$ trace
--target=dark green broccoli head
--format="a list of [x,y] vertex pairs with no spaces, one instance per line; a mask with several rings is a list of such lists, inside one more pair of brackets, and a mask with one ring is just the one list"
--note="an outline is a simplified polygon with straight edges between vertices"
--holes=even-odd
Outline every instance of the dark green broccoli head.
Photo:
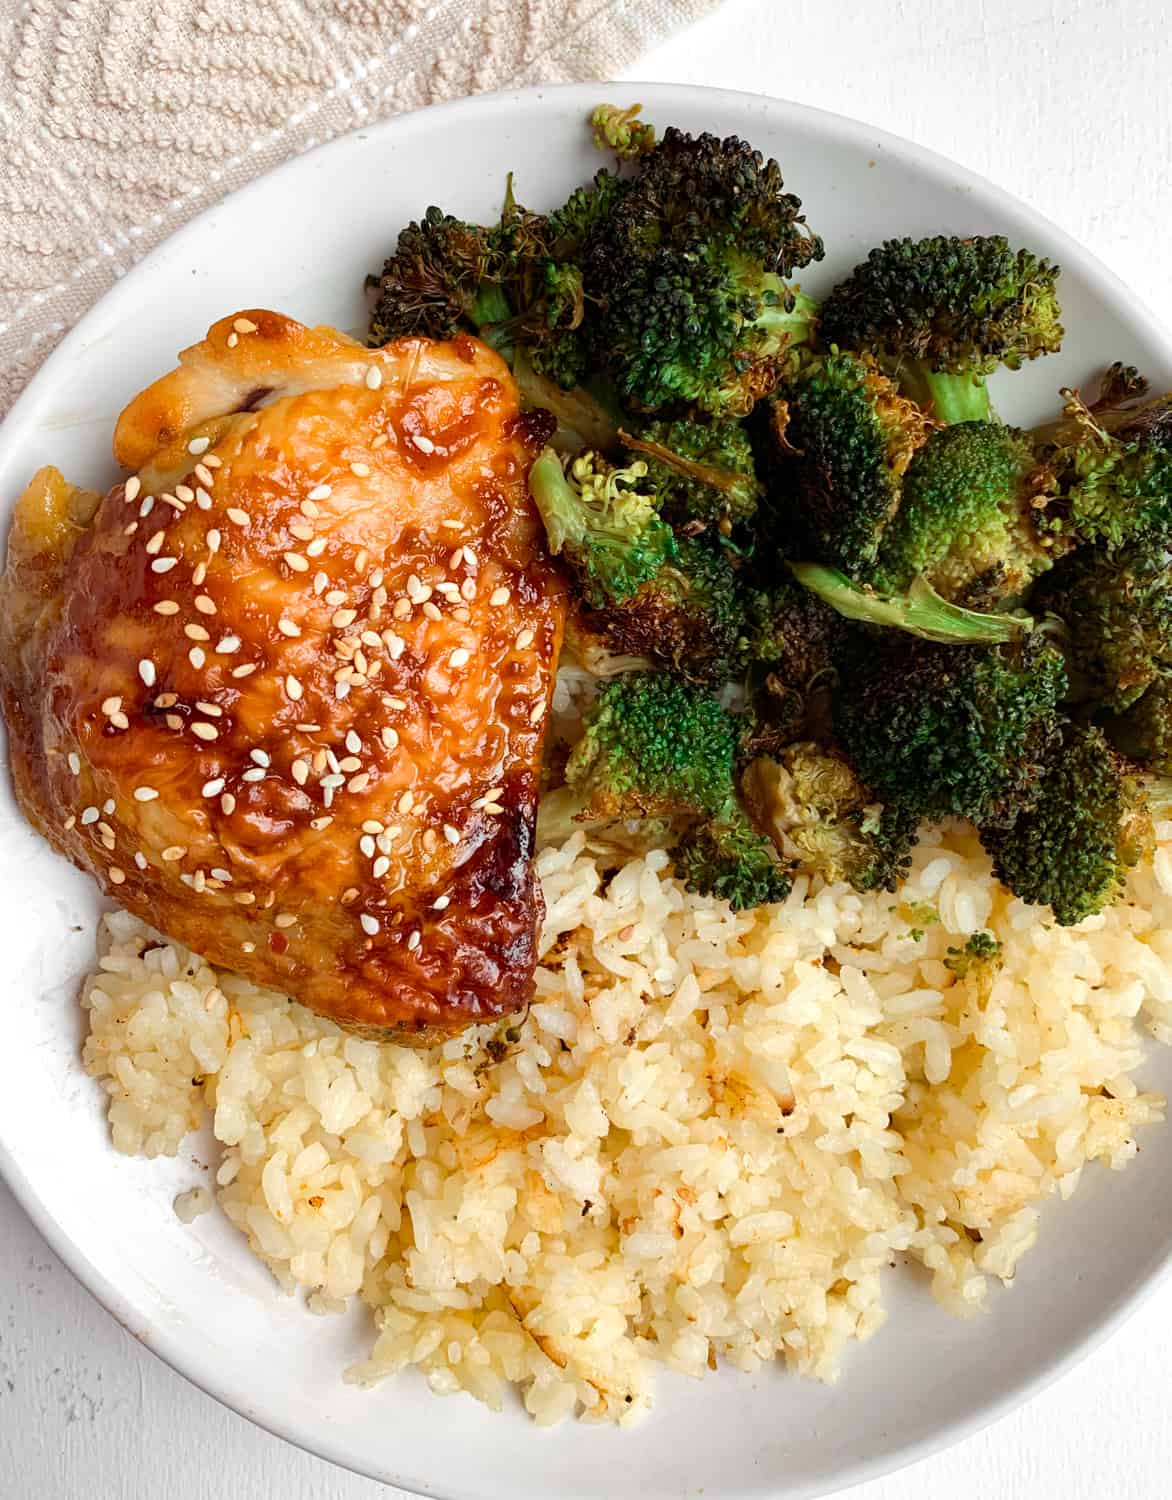
[[579,594],[591,607],[604,608],[631,598],[645,582],[656,577],[663,567],[677,559],[679,550],[672,530],[659,518],[654,494],[645,490],[646,466],[640,462],[618,470],[596,453],[586,451],[566,463],[548,448],[532,466],[528,484],[545,526],[550,552],[563,557],[572,571]]
[[1110,904],[1121,892],[1126,873],[1152,845],[1153,833],[1144,789],[1128,763],[1110,746],[1099,728],[1069,725],[1044,759],[1039,787],[1030,806],[1009,827],[981,828],[982,841],[993,859],[996,876],[1023,901],[1050,906],[1059,925],[1073,925]]
[[754,469],[753,454],[749,436],[741,423],[731,419],[705,421],[685,419],[670,421],[652,421],[636,426],[622,437],[648,464],[648,478],[658,494],[662,512],[677,526],[699,528],[713,523],[722,529],[751,520],[763,491]]
[[742,782],[746,801],[757,825],[769,831],[782,855],[831,883],[845,881],[859,890],[895,890],[907,872],[919,822],[916,812],[878,803],[843,756],[816,744],[801,742],[785,747],[776,758],[762,756],[748,766]]
[[764,666],[785,684],[803,693],[832,675],[839,656],[846,647],[850,628],[843,616],[811,592],[801,586],[780,565],[775,578],[768,586],[747,589],[744,598],[745,659]]
[[1067,690],[1062,653],[1038,637],[1028,637],[1020,644],[998,647],[948,646],[901,636],[885,640],[868,635],[840,667],[842,689],[834,699],[834,721],[839,740],[863,780],[883,799],[931,816],[959,815],[990,825],[1012,817],[1029,796],[1059,725],[1057,706]]
[[368,285],[376,286],[378,295],[371,317],[369,341],[375,347],[402,337],[417,336],[443,340],[462,332],[475,331],[483,320],[494,321],[509,313],[491,282],[495,255],[490,231],[455,218],[432,206],[420,221],[409,224],[400,234],[395,252],[386,262],[379,278],[369,278]]
[[853,575],[865,575],[874,562],[884,531],[898,507],[903,476],[917,448],[924,442],[930,428],[921,410],[900,395],[891,381],[869,360],[834,352],[803,361],[800,372],[783,386],[770,426],[779,461],[770,465],[775,486],[770,498],[774,530],[790,556],[818,559]]
[[1104,719],[1103,727],[1111,741],[1123,754],[1163,776],[1172,776],[1172,680],[1162,676],[1148,687],[1139,698],[1124,711]]
[[1172,675],[1172,553],[1166,545],[1149,543],[1134,546],[1112,557],[1095,549],[1081,549],[1060,561],[1039,583],[1030,601],[1034,611],[1057,614],[1066,626],[1065,646],[1077,697],[1114,712],[1126,711],[1156,682]]
[[689,890],[725,899],[735,911],[783,901],[792,887],[791,875],[778,862],[768,841],[758,834],[741,811],[736,809],[720,820],[696,825],[682,836],[673,853],[677,872]]
[[635,172],[587,234],[582,257],[591,351],[598,368],[611,375],[622,401],[649,413],[683,402],[714,415],[741,416],[775,384],[783,351],[808,335],[810,305],[796,300],[781,278],[821,255],[821,243],[804,229],[799,200],[784,191],[779,167],[736,138],[694,137],[670,128],[653,150],[639,156]]
[[602,636],[615,652],[651,658],[691,681],[717,684],[726,681],[736,669],[743,635],[743,603],[727,550],[682,536],[675,541],[675,554],[626,598],[616,599],[583,619],[584,628]]
[[905,390],[945,421],[986,418],[988,411],[983,379],[1002,364],[1014,370],[1027,360],[1058,350],[1063,333],[1056,291],[1059,268],[1025,250],[1013,251],[1003,236],[954,237],[938,236],[918,241],[903,239],[885,242],[833,290],[822,306],[821,335],[825,341],[877,354],[897,368]]
[[934,432],[912,458],[904,478],[900,509],[884,533],[871,582],[880,590],[905,591],[918,576],[924,578],[945,599],[970,606],[986,606],[1023,594],[1035,577],[1049,568],[1062,542],[1039,524],[1052,475],[1038,460],[1025,434],[996,423],[962,422]]

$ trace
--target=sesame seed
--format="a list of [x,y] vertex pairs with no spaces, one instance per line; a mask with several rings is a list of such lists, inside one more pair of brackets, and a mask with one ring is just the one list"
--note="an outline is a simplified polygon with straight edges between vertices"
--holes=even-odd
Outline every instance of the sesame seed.
[[148,867],[148,862],[144,854],[140,851],[136,851],[134,855],[134,861],[138,870],[146,870]]
[[493,607],[499,607],[507,604],[511,596],[511,592],[509,588],[502,586],[495,589],[489,597],[489,605]]
[[310,566],[304,557],[297,553],[286,551],[283,555],[283,560],[289,568],[296,572],[307,572]]
[[134,796],[135,800],[145,803],[156,799],[160,795],[155,788],[147,786],[137,786],[134,791]]
[[288,675],[285,679],[285,689],[289,698],[294,701],[300,701],[303,695],[303,690],[300,682],[294,675]]
[[456,531],[460,531],[464,529],[464,522],[455,518],[445,518],[441,523],[444,528]]
[[214,554],[219,551],[222,539],[220,531],[213,528],[208,531],[205,540],[209,551]]
[[287,928],[295,925],[297,921],[297,917],[290,913],[278,913],[274,918],[274,925],[279,928]]
[[322,483],[310,490],[307,497],[311,501],[323,501],[329,498],[332,493],[331,485]]
[[388,750],[393,750],[397,748],[399,741],[399,735],[393,727],[385,726],[381,731],[381,738],[384,745]]
[[377,880],[380,879],[389,871],[391,862],[389,858],[385,855],[379,855],[372,867],[372,877]]
[[129,720],[126,714],[122,712],[118,712],[110,715],[110,723],[114,728],[124,730],[129,728]]
[[458,547],[451,555],[449,559],[449,567],[454,570],[459,567],[462,557],[463,551],[463,547]]
[[522,650],[527,648],[533,644],[534,638],[534,630],[527,628],[521,631],[517,636],[515,642],[516,648]]
[[388,438],[385,433],[380,433],[374,437],[371,443],[372,450],[376,450],[386,445]]
[[250,758],[256,765],[267,768],[271,765],[271,759],[266,751],[256,748],[252,748],[249,753]]
[[382,639],[392,660],[399,660],[406,648],[406,643],[403,638],[388,630],[383,633]]
[[108,877],[111,883],[116,885],[120,885],[125,882],[126,876],[123,870],[116,866],[111,866],[108,870]]
[[216,777],[204,783],[201,789],[201,795],[209,798],[219,795],[223,790],[226,780],[222,777]]
[[80,756],[75,752],[69,752],[67,759],[67,763],[72,774],[77,777],[80,773],[81,767]]
[[200,646],[193,646],[188,653],[188,658],[191,666],[197,670],[201,669],[205,665],[206,659],[206,654]]
[[466,665],[470,658],[471,653],[468,649],[462,648],[458,648],[451,653],[450,659],[450,665],[455,669],[459,669]]
[[434,829],[428,828],[423,835],[422,843],[425,851],[430,853],[435,851],[438,841],[438,837]]
[[308,543],[306,549],[307,555],[315,558],[321,555],[326,549],[327,543],[325,538],[317,537]]
[[362,929],[367,935],[372,936],[376,935],[380,929],[380,925],[377,919],[366,913],[362,913],[359,918]]
[[189,503],[195,498],[193,490],[188,486],[178,483],[175,487],[175,497],[185,504]]
[[362,633],[360,639],[365,645],[373,649],[379,649],[383,643],[378,633],[372,630],[367,630]]
[[184,722],[181,716],[174,714],[166,714],[164,721],[168,728],[175,731],[182,730],[184,726]]
[[169,708],[174,706],[178,701],[178,693],[170,692],[158,694],[154,701],[157,708]]
[[199,456],[205,453],[210,446],[210,438],[206,436],[194,438],[187,445],[188,452],[195,456]]
[[151,565],[152,571],[157,574],[163,574],[169,571],[177,565],[178,559],[171,557],[156,557]]
[[234,635],[227,635],[218,642],[215,648],[217,654],[232,654],[240,648],[241,642],[239,637]]
[[178,496],[167,493],[163,493],[160,498],[164,503],[168,505],[178,514],[182,514],[186,508],[185,504]]
[[200,463],[195,466],[194,471],[195,475],[202,485],[209,486],[213,484],[214,478],[211,470],[206,463]]
[[162,852],[161,857],[165,862],[176,862],[182,859],[185,855],[187,851],[183,846],[173,846],[166,847]]
[[278,619],[277,626],[279,632],[291,638],[295,638],[300,637],[301,633],[300,627],[294,622],[283,617]]
[[154,506],[155,500],[153,495],[147,495],[141,502],[138,512],[140,519],[145,519],[151,512]]
[[187,637],[192,640],[204,642],[208,641],[210,638],[208,631],[203,627],[194,623],[189,623],[184,626],[184,632]]
[[426,454],[434,453],[435,449],[435,444],[427,435],[420,433],[413,434],[414,445],[422,452]]
[[235,809],[236,805],[236,798],[231,792],[225,792],[220,799],[220,804],[221,810],[224,815],[231,815]]
[[324,789],[331,790],[337,787],[344,785],[346,777],[339,773],[329,773],[321,778],[320,784]]
[[[102,805],[102,811],[108,816],[113,814],[115,810],[116,804],[114,798],[108,798]],[[113,832],[103,825],[104,830],[108,833]]]
[[421,945],[421,933],[417,929],[412,931],[407,942],[407,947],[409,951],[414,951]]
[[260,767],[252,767],[242,772],[241,777],[242,781],[249,783],[257,783],[265,780],[265,770]]
[[70,815],[65,821],[63,825],[64,831],[69,832],[76,826],[77,820],[74,815]]
[[235,679],[242,679],[254,673],[257,669],[258,663],[245,663],[233,669],[231,675]]
[[433,904],[433,909],[440,911],[445,910],[450,904],[450,897],[447,895],[441,895]]
[[452,618],[459,623],[468,623],[471,617],[469,609],[463,607],[452,610]]
[[207,511],[212,508],[212,498],[206,489],[202,486],[199,486],[195,493],[196,506],[202,510]]
[[381,386],[383,377],[381,369],[376,366],[372,366],[366,371],[365,382],[366,386],[373,391]]
[[438,621],[442,618],[441,613],[437,606],[430,601],[423,604],[422,609],[423,615],[428,619],[434,621]]
[[485,802],[497,801],[504,794],[505,788],[502,786],[498,786],[489,789],[485,794]]
[[320,731],[321,725],[316,723],[302,722],[295,726],[298,731],[305,733],[314,733]]
[[373,858],[375,854],[376,850],[374,839],[369,835],[365,835],[360,839],[359,844],[360,851],[366,858]]
[[353,776],[347,784],[347,789],[350,793],[357,794],[366,790],[370,780],[370,774],[367,772],[361,772],[360,774]]
[[225,513],[228,519],[235,524],[242,526],[248,525],[250,518],[247,512],[238,507],[229,507]]
[[126,536],[132,536],[138,531],[138,522],[134,521],[125,526],[122,533]]
[[207,569],[207,564],[202,561],[195,566],[192,575],[192,583],[197,587],[203,584],[206,577]]
[[412,609],[410,601],[406,598],[401,598],[396,601],[392,612],[393,616],[396,620],[405,620],[411,615]]
[[212,468],[217,468],[221,467],[223,461],[220,457],[213,453],[208,453],[205,458],[205,463]]
[[541,702],[537,702],[534,706],[529,715],[529,724],[535,726],[540,723],[545,714],[545,705]]
[[303,759],[297,758],[292,763],[290,768],[293,778],[297,785],[304,786],[308,780],[309,774],[309,767]]
[[332,816],[318,816],[310,821],[310,827],[316,831],[322,830],[328,827],[332,824],[333,820]]
[[243,317],[239,317],[234,320],[233,329],[239,333],[249,334],[257,331],[257,325],[249,319]]
[[114,696],[105,698],[101,705],[101,712],[107,717],[119,711],[121,707],[122,700],[120,696]]
[[125,481],[124,492],[124,498],[127,503],[133,502],[139,494],[141,489],[141,481],[137,475],[133,475]]
[[414,797],[412,791],[406,790],[399,799],[397,805],[397,811],[401,814],[405,814],[410,811],[414,804]]
[[221,867],[213,867],[210,872],[211,876],[216,879],[226,883],[230,883],[232,879],[231,872]]
[[213,724],[202,721],[194,721],[191,726],[192,733],[199,739],[209,742],[218,739],[218,730]]
[[83,826],[88,826],[97,822],[100,816],[98,808],[92,805],[86,807],[81,814],[80,821]]
[[314,575],[313,586],[315,594],[321,595],[325,589],[328,583],[328,575],[321,571]]
[[335,610],[331,623],[334,627],[339,629],[344,628],[353,623],[357,616],[357,611],[351,608]]
[[291,523],[289,527],[290,532],[297,540],[308,541],[314,536],[313,528],[301,523]]
[[145,549],[149,555],[154,556],[158,554],[165,539],[165,531],[161,529],[155,532],[148,540],[145,545]]
[[369,465],[363,462],[354,462],[350,464],[350,471],[356,477],[362,478],[369,477],[371,471]]
[[335,686],[335,697],[337,701],[342,701],[349,696],[350,689],[350,685],[349,681],[338,681]]
[[194,602],[195,608],[200,612],[206,615],[212,615],[216,613],[216,606],[213,600],[207,595],[202,594],[195,596]]
[[324,602],[332,607],[345,603],[346,595],[343,590],[333,589],[324,595]]
[[169,616],[177,614],[180,610],[180,606],[177,602],[169,600],[158,601],[153,607],[154,611],[163,616]]
[[500,804],[494,803],[486,803],[483,810],[487,816],[496,816],[502,814],[504,809]]
[[150,659],[141,659],[138,664],[138,673],[143,683],[148,687],[154,686],[157,677],[155,665]]

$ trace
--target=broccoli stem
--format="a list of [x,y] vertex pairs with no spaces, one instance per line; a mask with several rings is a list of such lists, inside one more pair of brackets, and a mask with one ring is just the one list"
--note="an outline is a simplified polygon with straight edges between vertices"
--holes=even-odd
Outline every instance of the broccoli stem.
[[906,595],[885,595],[862,589],[839,571],[818,563],[787,563],[796,580],[848,619],[899,630],[942,644],[1001,644],[1018,638],[1032,630],[1035,622],[1028,616],[988,614],[967,610],[945,601],[924,579],[916,579]]
[[580,497],[566,476],[562,464],[554,450],[547,447],[532,465],[529,476],[529,487],[545,526],[549,550],[555,555],[561,554],[567,542],[580,541],[585,533]]
[[984,377],[971,374],[954,374],[932,370],[920,362],[915,361],[899,366],[898,381],[903,393],[946,425],[969,421],[990,421],[991,413],[987,387]]

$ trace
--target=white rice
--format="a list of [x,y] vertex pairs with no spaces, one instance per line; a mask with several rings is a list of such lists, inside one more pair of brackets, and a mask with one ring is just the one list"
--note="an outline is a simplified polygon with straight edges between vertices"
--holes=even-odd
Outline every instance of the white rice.
[[[423,1052],[353,1038],[284,998],[213,968],[119,912],[105,919],[100,967],[84,988],[91,1021],[84,1062],[107,1090],[114,1144],[126,1153],[171,1154],[207,1110],[223,1150],[216,1178],[219,1203],[283,1286],[323,1313],[358,1295],[372,1307],[376,1331],[368,1357],[345,1376],[365,1385],[417,1364],[436,1393],[464,1390],[497,1408],[513,1384],[540,1423],[569,1415],[628,1421],[649,1408],[656,1360],[698,1377],[722,1361],[746,1371],[780,1355],[797,1371],[832,1381],[848,1340],[869,1337],[885,1320],[881,1279],[898,1251],[923,1261],[938,1299],[957,1314],[981,1308],[991,1279],[1008,1280],[1036,1237],[1037,1205],[1050,1194],[1070,1195],[1088,1161],[1119,1169],[1136,1153],[1136,1128],[1162,1118],[1163,1100],[1133,1085],[1146,1031],[1172,1039],[1172,825],[1161,825],[1162,851],[1132,878],[1128,901],[1070,931],[1005,894],[971,833],[957,826],[930,833],[898,898],[799,881],[785,905],[742,915],[683,891],[660,850],[615,865],[578,836],[538,860],[548,908],[535,1004],[500,1062],[488,1054],[489,1027]],[[948,948],[986,927],[1003,941],[1003,966],[989,992],[945,968]],[[207,1205],[184,1194],[183,1216]]]

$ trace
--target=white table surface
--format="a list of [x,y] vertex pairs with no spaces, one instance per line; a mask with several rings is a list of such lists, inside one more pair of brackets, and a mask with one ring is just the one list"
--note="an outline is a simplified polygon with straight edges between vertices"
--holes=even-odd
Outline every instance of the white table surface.
[[[1165,323],[1172,324],[1167,238],[1172,219],[1167,163],[1172,159],[1172,39],[1164,0],[729,0],[721,11],[646,57],[631,76],[719,85],[778,95],[866,120],[946,153],[1033,203],[1096,253],[1131,284]],[[9,1500],[372,1500],[398,1493],[342,1472],[250,1426],[189,1385],[128,1337],[71,1278],[0,1184],[0,1497]],[[969,1500],[1156,1500],[1172,1491],[1172,1290],[1170,1283],[1105,1347],[1057,1385],[984,1433],[903,1473],[850,1491],[852,1500],[895,1500],[948,1493]]]

